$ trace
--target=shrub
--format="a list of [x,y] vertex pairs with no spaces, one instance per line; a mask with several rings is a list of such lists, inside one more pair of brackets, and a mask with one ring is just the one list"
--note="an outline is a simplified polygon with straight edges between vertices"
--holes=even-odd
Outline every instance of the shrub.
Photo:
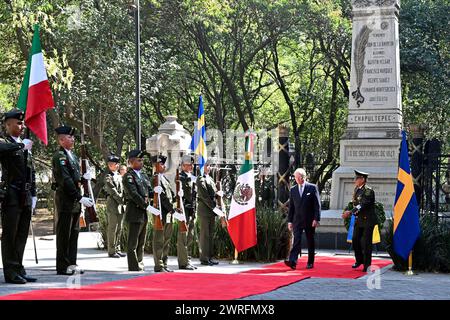
[[[413,252],[413,269],[418,270],[436,272],[450,272],[450,227],[448,223],[441,221],[430,215],[424,215],[420,217],[421,234],[414,247]],[[395,269],[401,271],[407,270],[408,266],[408,262],[396,255],[393,249],[393,222],[389,220],[388,231],[385,239],[387,252],[389,253],[395,265]]]

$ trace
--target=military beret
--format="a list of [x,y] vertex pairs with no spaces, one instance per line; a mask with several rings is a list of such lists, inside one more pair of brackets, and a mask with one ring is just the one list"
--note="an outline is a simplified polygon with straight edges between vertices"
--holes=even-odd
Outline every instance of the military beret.
[[152,163],[156,163],[159,162],[163,164],[165,164],[165,163],[167,159],[167,157],[163,155],[159,154],[161,155],[152,156],[151,159]]
[[112,154],[107,157],[107,161],[110,162],[118,163],[120,162],[120,158],[117,156]]
[[369,174],[361,171],[355,170],[354,170],[356,178],[357,177],[361,177],[366,178],[370,175]]
[[194,162],[194,158],[192,156],[188,155],[184,155],[182,158],[182,164],[192,164]]
[[4,114],[4,118],[5,122],[7,119],[19,119],[17,120],[23,121],[25,116],[25,112],[19,109],[13,109],[5,113]]
[[62,125],[62,126],[55,128],[55,132],[58,134],[64,134],[73,136],[75,132],[75,128],[73,128],[69,126]]
[[135,158],[143,158],[143,157],[145,153],[146,152],[138,149],[133,149],[135,150],[131,150],[128,154],[128,159]]

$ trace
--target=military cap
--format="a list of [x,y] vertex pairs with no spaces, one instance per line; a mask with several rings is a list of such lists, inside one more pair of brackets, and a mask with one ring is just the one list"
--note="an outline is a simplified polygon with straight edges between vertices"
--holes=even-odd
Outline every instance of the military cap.
[[137,149],[133,149],[135,150],[131,150],[128,154],[128,159],[135,158],[143,158],[143,157],[145,153],[144,151]]
[[366,178],[370,175],[369,174],[361,171],[355,170],[354,170],[356,178],[357,177],[362,177],[368,179]]
[[19,109],[13,109],[5,113],[4,114],[4,118],[5,122],[7,119],[19,119],[17,120],[23,121],[25,116],[25,112]]
[[188,155],[184,155],[182,158],[182,164],[192,164],[194,162],[194,158],[192,156]]
[[55,128],[55,132],[58,134],[64,134],[73,136],[75,132],[75,128],[73,128],[69,126],[62,125],[62,126]]
[[165,163],[167,159],[167,157],[163,155],[159,154],[160,155],[152,156],[151,159],[152,163],[156,163],[159,162],[163,164],[165,164]]
[[110,162],[118,163],[120,162],[120,158],[117,156],[112,154],[107,157],[107,161]]

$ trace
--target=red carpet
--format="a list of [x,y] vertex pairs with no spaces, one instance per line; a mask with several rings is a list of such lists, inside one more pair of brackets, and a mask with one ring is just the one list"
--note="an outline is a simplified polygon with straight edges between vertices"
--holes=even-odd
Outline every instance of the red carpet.
[[78,289],[57,289],[37,290],[0,297],[0,300],[223,300],[236,299],[252,295],[268,292],[301,280],[308,277],[298,274],[268,275],[246,274],[231,274],[166,273],[139,277],[130,279],[85,286]]
[[[355,261],[353,257],[336,257],[316,256],[315,259],[314,268],[307,270],[306,265],[307,257],[304,257],[298,260],[297,269],[293,270],[289,268],[282,262],[266,266],[261,269],[250,270],[242,273],[248,274],[271,275],[294,275],[304,276],[312,278],[343,278],[356,279],[367,274],[362,271],[363,265],[356,269],[352,269],[351,266]],[[377,266],[381,268],[386,266],[392,264],[391,260],[372,259],[372,265]]]

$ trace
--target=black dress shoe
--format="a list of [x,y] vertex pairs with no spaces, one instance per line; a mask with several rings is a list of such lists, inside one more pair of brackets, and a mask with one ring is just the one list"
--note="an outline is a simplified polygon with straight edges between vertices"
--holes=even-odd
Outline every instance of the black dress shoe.
[[363,266],[365,267],[361,270],[364,272],[367,272],[369,270],[367,269],[371,267],[369,266]]
[[114,258],[119,258],[122,256],[117,253],[113,253],[115,254],[109,254],[109,257]]
[[163,269],[167,272],[175,272],[167,267],[163,267]]
[[201,261],[201,265],[208,265],[209,266],[214,265],[209,261]]
[[75,270],[64,270],[62,271],[57,271],[57,275],[66,275],[70,276],[75,274]]
[[179,269],[186,270],[194,270],[197,268],[191,265],[185,265],[187,266],[183,266],[179,267]]
[[288,261],[290,260],[285,260],[284,262],[286,266],[287,266],[293,270],[297,269],[296,268],[296,263],[294,262]]
[[27,282],[24,278],[19,275],[17,275],[12,278],[5,278],[5,282],[7,283],[18,284],[26,284]]
[[117,252],[115,253],[121,257],[126,257],[126,254],[121,252]]
[[212,259],[211,259],[209,261],[211,265],[216,265],[220,263],[216,260]]
[[306,269],[312,269],[313,268],[313,264],[307,264]]
[[352,266],[352,268],[357,268],[361,265],[363,264],[361,263],[354,263]]
[[36,282],[37,280],[37,279],[27,275],[19,275],[26,280],[28,282]]

